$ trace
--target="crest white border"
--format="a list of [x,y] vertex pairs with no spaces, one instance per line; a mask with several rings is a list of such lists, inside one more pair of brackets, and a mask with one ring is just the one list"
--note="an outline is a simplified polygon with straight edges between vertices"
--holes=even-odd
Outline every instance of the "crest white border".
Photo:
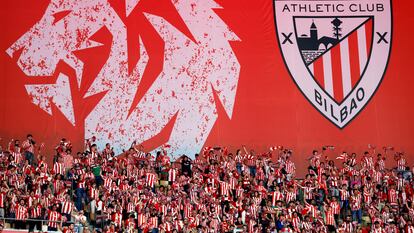
[[[320,1],[298,0],[294,1],[288,0],[273,0],[274,14],[277,37],[279,48],[282,54],[284,62],[292,78],[299,89],[309,102],[326,118],[339,128],[343,129],[364,109],[375,94],[382,81],[387,69],[391,53],[393,35],[392,0],[385,0],[339,1]],[[369,16],[373,16],[373,35],[371,53],[365,69],[360,80],[355,87],[339,105],[318,85],[304,63],[296,41],[294,25],[294,17],[323,17],[330,16],[335,17],[346,17],[353,16],[358,17]],[[364,14],[349,11],[329,13],[325,14],[310,12],[303,12],[299,14],[294,12],[282,12],[284,4],[308,4],[328,3],[343,4],[345,9],[349,9],[349,5],[354,4],[363,4],[382,3],[385,7],[383,12],[372,12]],[[349,110],[353,100],[357,103],[357,108],[342,121],[338,113],[345,107]],[[387,38],[388,43],[377,44],[378,38],[376,32],[388,32]],[[284,37],[282,33],[288,34],[293,33],[290,38],[294,44],[286,43],[282,44]],[[316,102],[315,95],[316,90],[321,95],[322,105]],[[359,98],[362,94],[361,89],[364,91],[364,98]],[[326,105],[323,101],[326,100]]]

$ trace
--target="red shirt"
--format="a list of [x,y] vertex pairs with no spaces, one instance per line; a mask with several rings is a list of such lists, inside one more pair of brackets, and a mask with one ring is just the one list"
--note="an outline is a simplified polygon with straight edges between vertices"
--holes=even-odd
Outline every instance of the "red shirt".
[[22,144],[22,146],[24,150],[24,151],[28,151],[29,152],[34,153],[34,146],[29,140],[25,140]]
[[49,223],[48,221],[48,226],[53,228],[57,228],[58,226],[58,222],[55,221],[59,221],[61,219],[61,215],[56,211],[53,211],[49,210],[48,217]]
[[30,218],[37,218],[41,217],[42,206],[39,203],[38,205],[31,208],[30,209]]
[[15,210],[16,216],[16,220],[26,220],[28,216],[28,214],[27,207],[23,206],[24,205],[17,204],[15,208],[16,208]]

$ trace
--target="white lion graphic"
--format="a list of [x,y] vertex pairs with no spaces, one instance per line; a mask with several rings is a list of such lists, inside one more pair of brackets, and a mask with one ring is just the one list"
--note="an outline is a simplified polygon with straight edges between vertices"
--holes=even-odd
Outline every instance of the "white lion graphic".
[[[219,5],[212,0],[171,0],[174,6],[192,34],[194,42],[162,17],[149,14],[144,14],[164,41],[165,47],[163,62],[163,70],[136,106],[131,106],[149,59],[144,44],[148,46],[150,42],[140,41],[140,59],[132,72],[128,72],[128,55],[126,26],[106,0],[52,0],[42,19],[8,49],[7,53],[11,56],[18,50],[23,50],[17,64],[27,76],[53,75],[58,62],[62,60],[75,69],[79,87],[82,81],[83,63],[71,52],[101,44],[90,40],[90,36],[103,27],[107,27],[112,36],[112,42],[109,57],[92,84],[85,97],[105,92],[104,96],[85,119],[85,138],[96,136],[101,147],[105,142],[111,142],[117,153],[126,148],[134,141],[143,142],[157,135],[175,115],[176,119],[168,143],[171,147],[170,155],[178,155],[185,154],[191,156],[200,151],[218,117],[214,94],[215,92],[228,115],[232,116],[240,70],[240,66],[230,45],[230,41],[239,41],[237,37],[214,11]],[[68,77],[60,73],[56,84],[44,85],[27,85],[26,88],[33,102],[52,115],[50,104],[51,100],[74,125],[75,120],[70,90],[67,86]],[[138,0],[127,0],[127,16],[139,2]],[[56,22],[54,15],[59,12],[66,12],[67,16]]]

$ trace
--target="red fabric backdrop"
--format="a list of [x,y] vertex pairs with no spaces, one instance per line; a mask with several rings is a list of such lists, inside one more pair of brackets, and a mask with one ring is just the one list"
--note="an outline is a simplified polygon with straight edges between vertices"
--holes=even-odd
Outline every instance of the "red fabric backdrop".
[[[261,152],[272,146],[281,144],[293,148],[295,154],[294,159],[298,164],[304,164],[303,156],[310,154],[311,149],[329,144],[337,147],[337,153],[343,149],[358,152],[366,150],[369,143],[382,147],[384,145],[391,145],[407,154],[410,162],[414,162],[411,156],[414,151],[414,110],[413,106],[414,97],[412,71],[412,61],[413,47],[411,27],[414,23],[413,13],[414,1],[393,1],[394,32],[390,62],[383,81],[375,95],[364,110],[345,129],[339,129],[322,116],[305,98],[298,89],[289,74],[278,46],[273,13],[273,4],[271,0],[244,1],[236,0],[216,0],[224,8],[216,11],[242,41],[230,42],[241,67],[238,87],[232,119],[223,114],[224,109],[219,107],[219,116],[209,136],[205,145],[226,145],[232,149],[244,144]],[[0,38],[0,134],[3,146],[11,138],[23,138],[30,131],[38,142],[46,142],[48,150],[62,137],[68,138],[74,143],[76,151],[83,145],[84,133],[82,120],[75,126],[71,125],[60,112],[53,107],[53,118],[31,102],[23,85],[29,83],[46,83],[56,79],[56,76],[33,79],[27,77],[16,64],[16,59],[8,56],[4,51],[41,18],[50,1],[44,0],[6,0],[1,3],[0,20],[2,31]],[[87,77],[97,73],[97,67],[102,66],[105,57],[100,55],[108,52],[109,46],[102,46],[89,51],[76,53],[85,63],[85,82],[91,83],[93,79]],[[162,43],[142,16],[134,23],[130,23],[131,27],[136,27],[143,39],[153,41],[152,49],[148,49],[151,57],[163,56],[157,47],[162,47]],[[81,94],[73,95],[76,119],[82,119],[90,112],[93,105],[99,100],[97,96],[82,100]],[[160,15],[169,14],[168,1],[141,0],[138,15],[145,11]],[[167,140],[170,132],[166,129],[156,137],[146,142],[147,148],[153,148]],[[71,80],[75,79],[73,70],[66,65],[60,63],[57,69],[69,75]],[[161,69],[160,64],[151,66],[147,72],[148,77],[155,76]],[[124,1],[111,0],[112,4],[119,9],[125,8]],[[143,82],[140,90],[143,94],[151,82],[150,78]],[[71,84],[71,89],[76,90],[75,84]],[[100,41],[108,39],[103,35]],[[85,92],[85,88],[80,91]],[[303,169],[303,165],[298,166]]]

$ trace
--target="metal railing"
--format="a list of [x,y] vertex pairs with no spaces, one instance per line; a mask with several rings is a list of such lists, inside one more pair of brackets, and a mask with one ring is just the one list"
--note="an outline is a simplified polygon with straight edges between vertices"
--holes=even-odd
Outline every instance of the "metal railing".
[[65,221],[61,220],[55,221],[44,219],[31,219],[33,218],[20,219],[5,217],[7,218],[1,217],[0,219],[3,223],[4,228],[6,223],[10,224],[14,224],[18,223],[22,224],[22,223],[26,224],[23,226],[26,228],[19,228],[21,229],[16,228],[16,226],[8,228],[6,229],[21,230],[26,230],[30,227],[29,226],[28,224],[32,223],[36,223],[40,222],[42,224],[40,224],[42,229],[36,229],[37,231],[41,231],[45,232],[43,229],[46,228],[46,232],[50,232],[52,231],[47,230],[47,227],[49,222],[58,223],[58,230],[57,232],[61,232],[59,229],[62,229],[62,224],[67,223],[73,223],[75,227],[74,233],[81,233],[83,228],[90,228],[90,230],[92,230],[90,225],[84,226],[80,223],[76,223],[71,221]]

